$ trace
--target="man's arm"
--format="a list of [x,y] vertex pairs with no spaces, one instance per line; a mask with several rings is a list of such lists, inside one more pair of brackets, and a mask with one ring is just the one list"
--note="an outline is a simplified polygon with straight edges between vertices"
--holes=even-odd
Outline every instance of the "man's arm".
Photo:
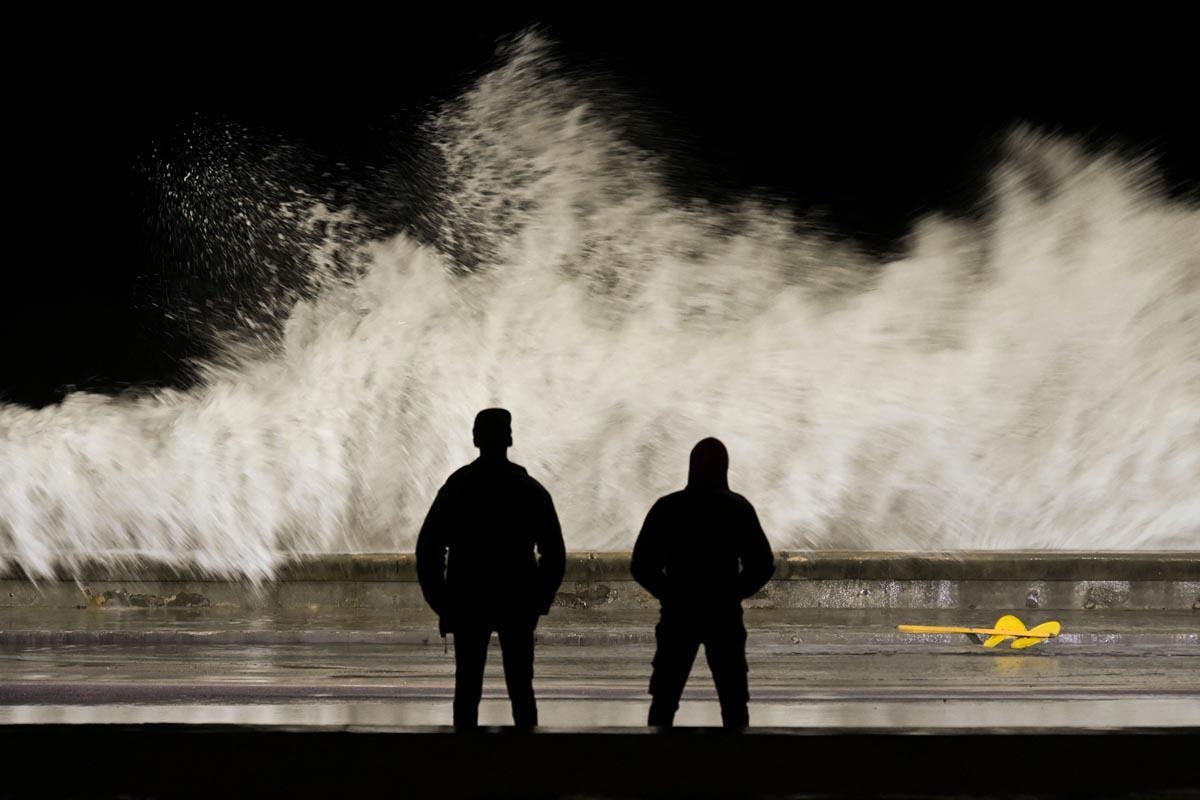
[[415,549],[418,580],[424,597],[434,612],[441,616],[446,610],[446,587],[445,576],[448,541],[448,512],[450,506],[444,486],[436,496],[419,533]]
[[752,505],[746,501],[747,518],[741,530],[741,539],[739,553],[742,568],[738,578],[738,591],[741,599],[748,598],[763,588],[774,572],[774,555]]
[[634,580],[660,601],[664,600],[668,590],[665,568],[665,553],[662,546],[663,534],[662,526],[663,522],[660,506],[657,502],[648,513],[641,530],[636,540],[631,559],[631,573]]
[[564,577],[566,551],[560,524],[550,494],[543,490],[541,519],[535,544],[538,555],[537,575],[539,598],[539,613],[547,615]]

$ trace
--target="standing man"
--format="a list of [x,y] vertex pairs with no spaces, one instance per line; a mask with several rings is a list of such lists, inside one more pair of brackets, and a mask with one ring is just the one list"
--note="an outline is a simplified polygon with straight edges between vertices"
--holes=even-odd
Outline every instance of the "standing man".
[[727,476],[729,460],[725,446],[713,437],[700,441],[691,452],[687,488],[660,498],[650,510],[634,547],[630,569],[635,580],[661,602],[661,618],[656,628],[657,647],[649,690],[652,697],[648,725],[670,728],[699,647],[702,643],[718,694],[724,727],[738,729],[748,727],[748,670],[745,653],[746,631],[743,623],[741,601],[759,591],[774,572],[774,556],[751,503],[728,488]]
[[507,460],[507,448],[512,445],[510,412],[493,407],[479,412],[473,425],[474,444],[481,451],[478,459],[454,472],[439,491],[421,529],[416,546],[418,578],[426,601],[438,615],[441,635],[453,632],[456,670],[453,721],[457,729],[477,728],[485,662],[493,630],[498,634],[514,723],[518,728],[532,728],[538,721],[533,685],[534,632],[540,615],[548,613],[565,571],[565,546],[550,494],[520,466]]

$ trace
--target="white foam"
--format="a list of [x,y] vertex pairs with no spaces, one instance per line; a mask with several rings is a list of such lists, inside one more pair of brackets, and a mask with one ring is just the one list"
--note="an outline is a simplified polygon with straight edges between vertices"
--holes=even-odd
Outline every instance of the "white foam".
[[408,550],[437,485],[470,457],[473,412],[497,403],[513,410],[517,459],[552,490],[571,549],[628,549],[652,499],[683,484],[689,447],[704,435],[722,438],[732,454],[731,485],[751,498],[777,548],[1200,548],[1200,213],[1160,198],[1147,184],[1147,168],[1029,133],[1015,133],[993,178],[993,208],[982,223],[923,222],[905,258],[882,264],[797,230],[789,213],[751,201],[731,210],[669,201],[652,156],[629,146],[588,103],[587,91],[560,77],[537,40],[525,40],[509,60],[428,126],[446,164],[433,247],[404,234],[362,245],[364,275],[352,284],[332,280],[317,298],[288,309],[285,337],[275,354],[212,370],[202,388],[130,400],[78,394],[42,411],[0,406],[0,551],[37,573],[58,562],[132,555],[193,562],[219,572],[262,577],[290,553]]

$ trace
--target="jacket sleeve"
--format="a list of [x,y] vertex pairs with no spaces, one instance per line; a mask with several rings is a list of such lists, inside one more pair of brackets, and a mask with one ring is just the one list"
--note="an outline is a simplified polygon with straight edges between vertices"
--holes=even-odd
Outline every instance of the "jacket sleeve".
[[415,549],[418,580],[424,597],[434,612],[441,616],[446,610],[446,562],[449,539],[449,510],[451,505],[447,496],[447,490],[444,486],[437,494],[420,530]]
[[564,577],[566,554],[562,530],[552,500],[548,492],[542,490],[541,507],[540,511],[541,519],[537,528],[538,532],[535,544],[538,555],[537,577],[539,613],[547,615]]
[[774,572],[774,555],[752,505],[747,502],[746,507],[747,517],[741,531],[739,553],[741,568],[738,578],[738,590],[741,599],[746,599],[763,588]]
[[633,579],[657,599],[663,601],[668,591],[667,578],[665,572],[665,554],[663,546],[664,534],[661,507],[656,503],[648,513],[635,543],[631,560],[631,572]]

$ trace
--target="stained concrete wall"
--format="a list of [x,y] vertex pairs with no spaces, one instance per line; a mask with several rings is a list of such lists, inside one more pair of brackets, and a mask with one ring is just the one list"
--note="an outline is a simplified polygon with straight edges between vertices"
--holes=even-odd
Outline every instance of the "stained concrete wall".
[[[941,553],[787,552],[778,555],[775,576],[765,589],[747,602],[748,606],[766,608],[1002,608],[1172,610],[1200,609],[1200,552],[1120,553],[1016,552]],[[0,575],[0,607],[159,606],[183,607],[196,606],[256,609],[423,609],[412,554],[366,554],[306,556],[281,565],[275,580],[258,585],[170,564],[94,563],[61,570],[54,580],[32,580],[15,567]],[[629,578],[629,554],[593,552],[569,555],[566,579],[556,601],[559,606],[597,611],[651,609],[657,604]]]

